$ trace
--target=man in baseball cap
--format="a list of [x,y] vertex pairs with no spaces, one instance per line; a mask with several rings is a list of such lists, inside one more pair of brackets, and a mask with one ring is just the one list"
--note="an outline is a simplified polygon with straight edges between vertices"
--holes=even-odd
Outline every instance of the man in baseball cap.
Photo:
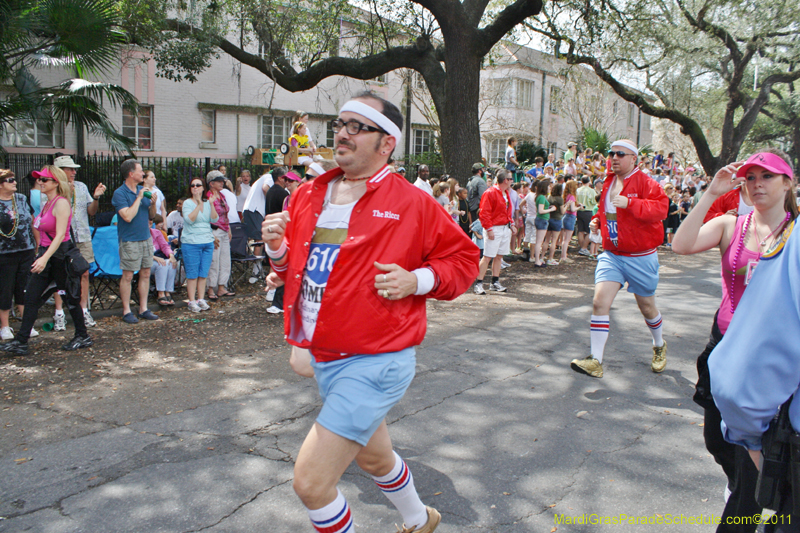
[[[106,191],[105,184],[99,183],[91,196],[85,183],[75,180],[77,169],[82,167],[76,163],[71,156],[56,154],[54,161],[54,166],[61,168],[65,173],[72,188],[73,194],[71,226],[75,244],[86,261],[92,264],[94,257],[88,216],[97,214],[99,206],[99,199]],[[85,325],[93,328],[96,324],[88,309],[89,283],[89,272],[87,271],[81,276],[81,292],[80,301],[83,311]],[[66,330],[66,317],[63,311],[61,299],[56,293],[55,300],[54,331],[62,331]]]

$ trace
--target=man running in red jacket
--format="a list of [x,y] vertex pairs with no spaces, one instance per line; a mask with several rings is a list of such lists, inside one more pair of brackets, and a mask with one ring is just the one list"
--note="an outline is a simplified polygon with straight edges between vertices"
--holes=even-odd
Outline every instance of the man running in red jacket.
[[512,183],[512,174],[506,170],[500,170],[497,174],[496,185],[487,189],[481,197],[480,202],[479,217],[483,228],[484,256],[480,261],[478,277],[474,286],[474,293],[480,295],[484,294],[483,281],[489,262],[492,261],[492,275],[490,291],[504,292],[508,289],[499,283],[499,277],[503,256],[510,254],[510,245],[512,233],[515,234],[517,229],[513,223],[513,209],[508,191]]
[[612,142],[610,156],[612,172],[605,180],[597,212],[592,224],[601,228],[604,251],[598,258],[595,276],[595,289],[590,327],[591,355],[584,359],[575,359],[570,363],[573,370],[598,378],[603,376],[603,352],[609,333],[609,311],[618,291],[627,283],[629,292],[634,293],[638,306],[653,337],[653,356],[651,366],[652,372],[662,372],[666,365],[666,345],[662,333],[662,317],[656,306],[655,293],[659,280],[657,248],[663,241],[663,221],[667,216],[669,200],[657,182],[637,169],[638,149],[632,141],[625,139]]
[[296,189],[288,211],[267,216],[261,226],[272,266],[285,283],[285,333],[289,344],[310,350],[323,406],[300,450],[295,465],[294,489],[307,509],[314,529],[324,533],[351,533],[354,529],[349,507],[336,484],[352,460],[373,477],[379,488],[400,512],[405,523],[402,532],[433,533],[440,521],[439,512],[422,504],[406,463],[394,452],[384,417],[402,397],[415,374],[415,346],[422,342],[426,328],[426,298],[453,299],[465,292],[477,273],[479,250],[432,197],[390,170],[387,163],[400,137],[403,117],[393,104],[367,92],[346,103],[330,126],[335,134],[335,157],[339,166]]

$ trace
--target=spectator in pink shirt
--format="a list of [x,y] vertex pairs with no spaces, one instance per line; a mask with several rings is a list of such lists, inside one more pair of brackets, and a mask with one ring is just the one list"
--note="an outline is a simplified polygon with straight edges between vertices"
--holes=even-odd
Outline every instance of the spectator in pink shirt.
[[172,249],[167,242],[161,229],[163,225],[163,218],[159,215],[155,215],[152,221],[155,226],[150,228],[154,250],[154,254],[152,270],[155,277],[156,284],[156,288],[158,292],[158,303],[162,306],[173,306],[174,302],[170,295],[174,290],[174,285],[177,269],[177,262]]

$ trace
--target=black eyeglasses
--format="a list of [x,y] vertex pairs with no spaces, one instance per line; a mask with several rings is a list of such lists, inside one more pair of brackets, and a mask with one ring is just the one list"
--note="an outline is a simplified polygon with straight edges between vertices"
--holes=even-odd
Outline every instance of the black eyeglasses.
[[353,119],[346,122],[340,119],[335,119],[330,122],[330,126],[333,132],[338,133],[344,126],[348,134],[352,135],[356,135],[362,131],[387,133],[383,129],[370,126],[362,123]]
[[201,187],[201,188],[203,187],[202,183],[194,183],[190,185],[190,188],[194,188]]
[[634,154],[629,154],[622,151],[609,151],[608,153],[609,157],[613,157],[615,155],[620,158],[622,158],[628,155],[632,155]]
[[0,183],[16,183],[17,181],[18,180],[14,177],[11,177],[7,178],[1,182]]

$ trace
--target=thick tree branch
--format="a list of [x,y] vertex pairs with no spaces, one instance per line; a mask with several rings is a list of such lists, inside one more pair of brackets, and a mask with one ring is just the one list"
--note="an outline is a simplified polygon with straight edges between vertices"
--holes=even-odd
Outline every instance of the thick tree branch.
[[[276,68],[270,63],[256,54],[251,54],[224,38],[219,38],[216,43],[223,51],[235,59],[260,71],[288,91],[297,92],[311,89],[321,81],[332,76],[344,76],[356,79],[371,79],[398,68],[409,68],[420,71],[427,70],[426,81],[428,76],[435,79],[435,74],[432,70],[432,64],[442,70],[438,63],[437,54],[429,40],[421,38],[413,45],[396,46],[379,53],[357,58],[331,57],[323,59],[299,73],[286,62]],[[174,31],[199,34],[199,30],[181,21],[168,20],[168,27]]]
[[482,55],[487,55],[495,44],[521,21],[537,14],[542,10],[542,0],[517,0],[512,4],[507,6],[495,19],[492,23],[478,31],[479,41],[476,45],[476,53]]

